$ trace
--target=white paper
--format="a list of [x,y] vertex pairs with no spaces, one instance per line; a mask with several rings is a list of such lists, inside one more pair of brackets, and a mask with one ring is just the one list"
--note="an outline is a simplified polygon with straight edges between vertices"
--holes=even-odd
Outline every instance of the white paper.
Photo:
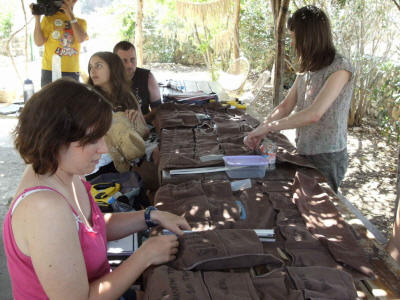
[[128,255],[132,254],[136,249],[137,251],[137,235],[136,233],[133,235],[131,235],[119,240],[113,241],[109,241],[107,244],[107,254],[110,255]]

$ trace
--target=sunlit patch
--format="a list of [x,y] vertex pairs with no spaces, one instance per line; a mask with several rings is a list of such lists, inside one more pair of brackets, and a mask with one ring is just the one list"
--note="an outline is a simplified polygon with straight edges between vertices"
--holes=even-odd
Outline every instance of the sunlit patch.
[[229,210],[225,209],[223,211],[223,215],[224,219],[231,219],[232,217],[228,211]]
[[213,230],[217,227],[211,225],[207,223],[198,223],[196,224],[191,224],[191,227],[192,231],[198,232],[202,231]]
[[241,116],[237,115],[230,117],[229,120],[234,121],[240,121],[241,120]]
[[366,235],[367,238],[372,240],[375,239],[374,233],[373,235],[369,230],[367,230]]
[[357,298],[364,299],[368,298],[367,297],[367,295],[362,291],[357,291]]
[[189,214],[193,216],[196,215],[199,210],[199,206],[194,206],[190,209]]
[[[333,242],[341,242],[343,241],[343,237],[339,236],[335,237],[331,237],[326,239],[330,241]],[[321,237],[325,237],[323,236],[321,235]]]
[[107,281],[103,281],[103,282],[99,284],[98,291],[99,289],[99,294],[101,294],[110,289],[112,285],[111,283]]
[[326,227],[329,227],[338,225],[338,222],[334,219],[325,219],[323,222]]
[[338,214],[332,213],[322,213],[319,215],[323,218],[332,218],[336,216]]
[[383,297],[388,295],[386,291],[385,291],[381,289],[376,288],[372,289],[372,292],[373,296],[378,297]]

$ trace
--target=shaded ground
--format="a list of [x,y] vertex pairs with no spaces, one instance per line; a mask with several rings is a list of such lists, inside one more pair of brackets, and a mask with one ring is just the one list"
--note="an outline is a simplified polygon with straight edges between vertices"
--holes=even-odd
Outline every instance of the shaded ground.
[[399,147],[397,143],[390,144],[379,134],[375,128],[367,124],[362,127],[349,128],[348,149],[350,157],[349,164],[349,168],[341,188],[342,192],[350,202],[351,202],[383,233],[389,238],[392,233],[396,193],[396,185],[397,155]]

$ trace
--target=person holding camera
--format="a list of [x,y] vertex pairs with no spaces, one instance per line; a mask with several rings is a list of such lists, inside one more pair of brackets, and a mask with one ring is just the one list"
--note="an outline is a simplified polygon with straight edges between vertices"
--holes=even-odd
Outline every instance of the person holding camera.
[[[79,72],[80,68],[79,64],[80,44],[89,38],[86,31],[87,27],[87,23],[84,19],[76,18],[73,12],[73,8],[78,0],[71,0],[55,1],[49,0],[45,3],[42,1],[37,4],[31,4],[30,7],[35,18],[34,40],[36,45],[40,46],[44,45],[44,52],[42,62],[41,85],[42,87],[51,82],[52,80],[53,61],[55,56],[59,56],[61,63],[61,77],[71,77],[79,82]],[[45,15],[43,19],[41,21],[41,15]]]

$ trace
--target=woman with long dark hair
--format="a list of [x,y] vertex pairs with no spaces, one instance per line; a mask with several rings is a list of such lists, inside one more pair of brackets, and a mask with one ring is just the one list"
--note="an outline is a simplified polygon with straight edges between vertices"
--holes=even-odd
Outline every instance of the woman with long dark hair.
[[119,56],[111,52],[96,52],[90,59],[88,67],[89,79],[88,84],[93,86],[108,98],[112,103],[114,112],[125,111],[129,119],[136,124],[137,129],[143,138],[147,137],[149,133],[143,114],[141,112],[140,106],[136,98],[131,91],[128,77],[122,61]]
[[346,172],[348,160],[347,149],[347,121],[353,89],[354,68],[348,60],[337,52],[333,44],[330,22],[327,16],[321,9],[310,5],[299,9],[288,19],[287,26],[290,33],[298,61],[298,75],[286,98],[279,104],[259,127],[249,133],[245,140],[245,144],[252,149],[256,148],[264,137],[269,133],[286,129],[296,128],[296,143],[298,152],[308,157],[325,177],[333,190],[337,192]]
[[[140,142],[136,136],[135,140],[140,151],[136,151],[135,160],[146,161],[145,165],[152,170],[156,170],[159,154],[157,140],[148,138],[150,132],[140,108],[140,105],[130,88],[130,82],[126,71],[122,61],[119,56],[111,52],[97,52],[91,56],[88,66],[89,79],[88,84],[92,86],[110,100],[113,106],[113,111],[117,113],[113,117],[115,121],[124,121],[125,117],[120,115],[123,111],[131,123],[134,129],[139,135]],[[152,182],[154,172],[150,172],[151,176],[147,176],[147,172],[142,172],[142,169],[134,166],[134,162],[126,159],[119,159],[114,148],[109,144],[110,155],[107,154],[103,155],[99,165],[95,172],[87,177],[90,180],[103,173],[120,171],[123,172],[134,169],[142,176],[146,187]],[[111,141],[107,138],[107,142]]]

